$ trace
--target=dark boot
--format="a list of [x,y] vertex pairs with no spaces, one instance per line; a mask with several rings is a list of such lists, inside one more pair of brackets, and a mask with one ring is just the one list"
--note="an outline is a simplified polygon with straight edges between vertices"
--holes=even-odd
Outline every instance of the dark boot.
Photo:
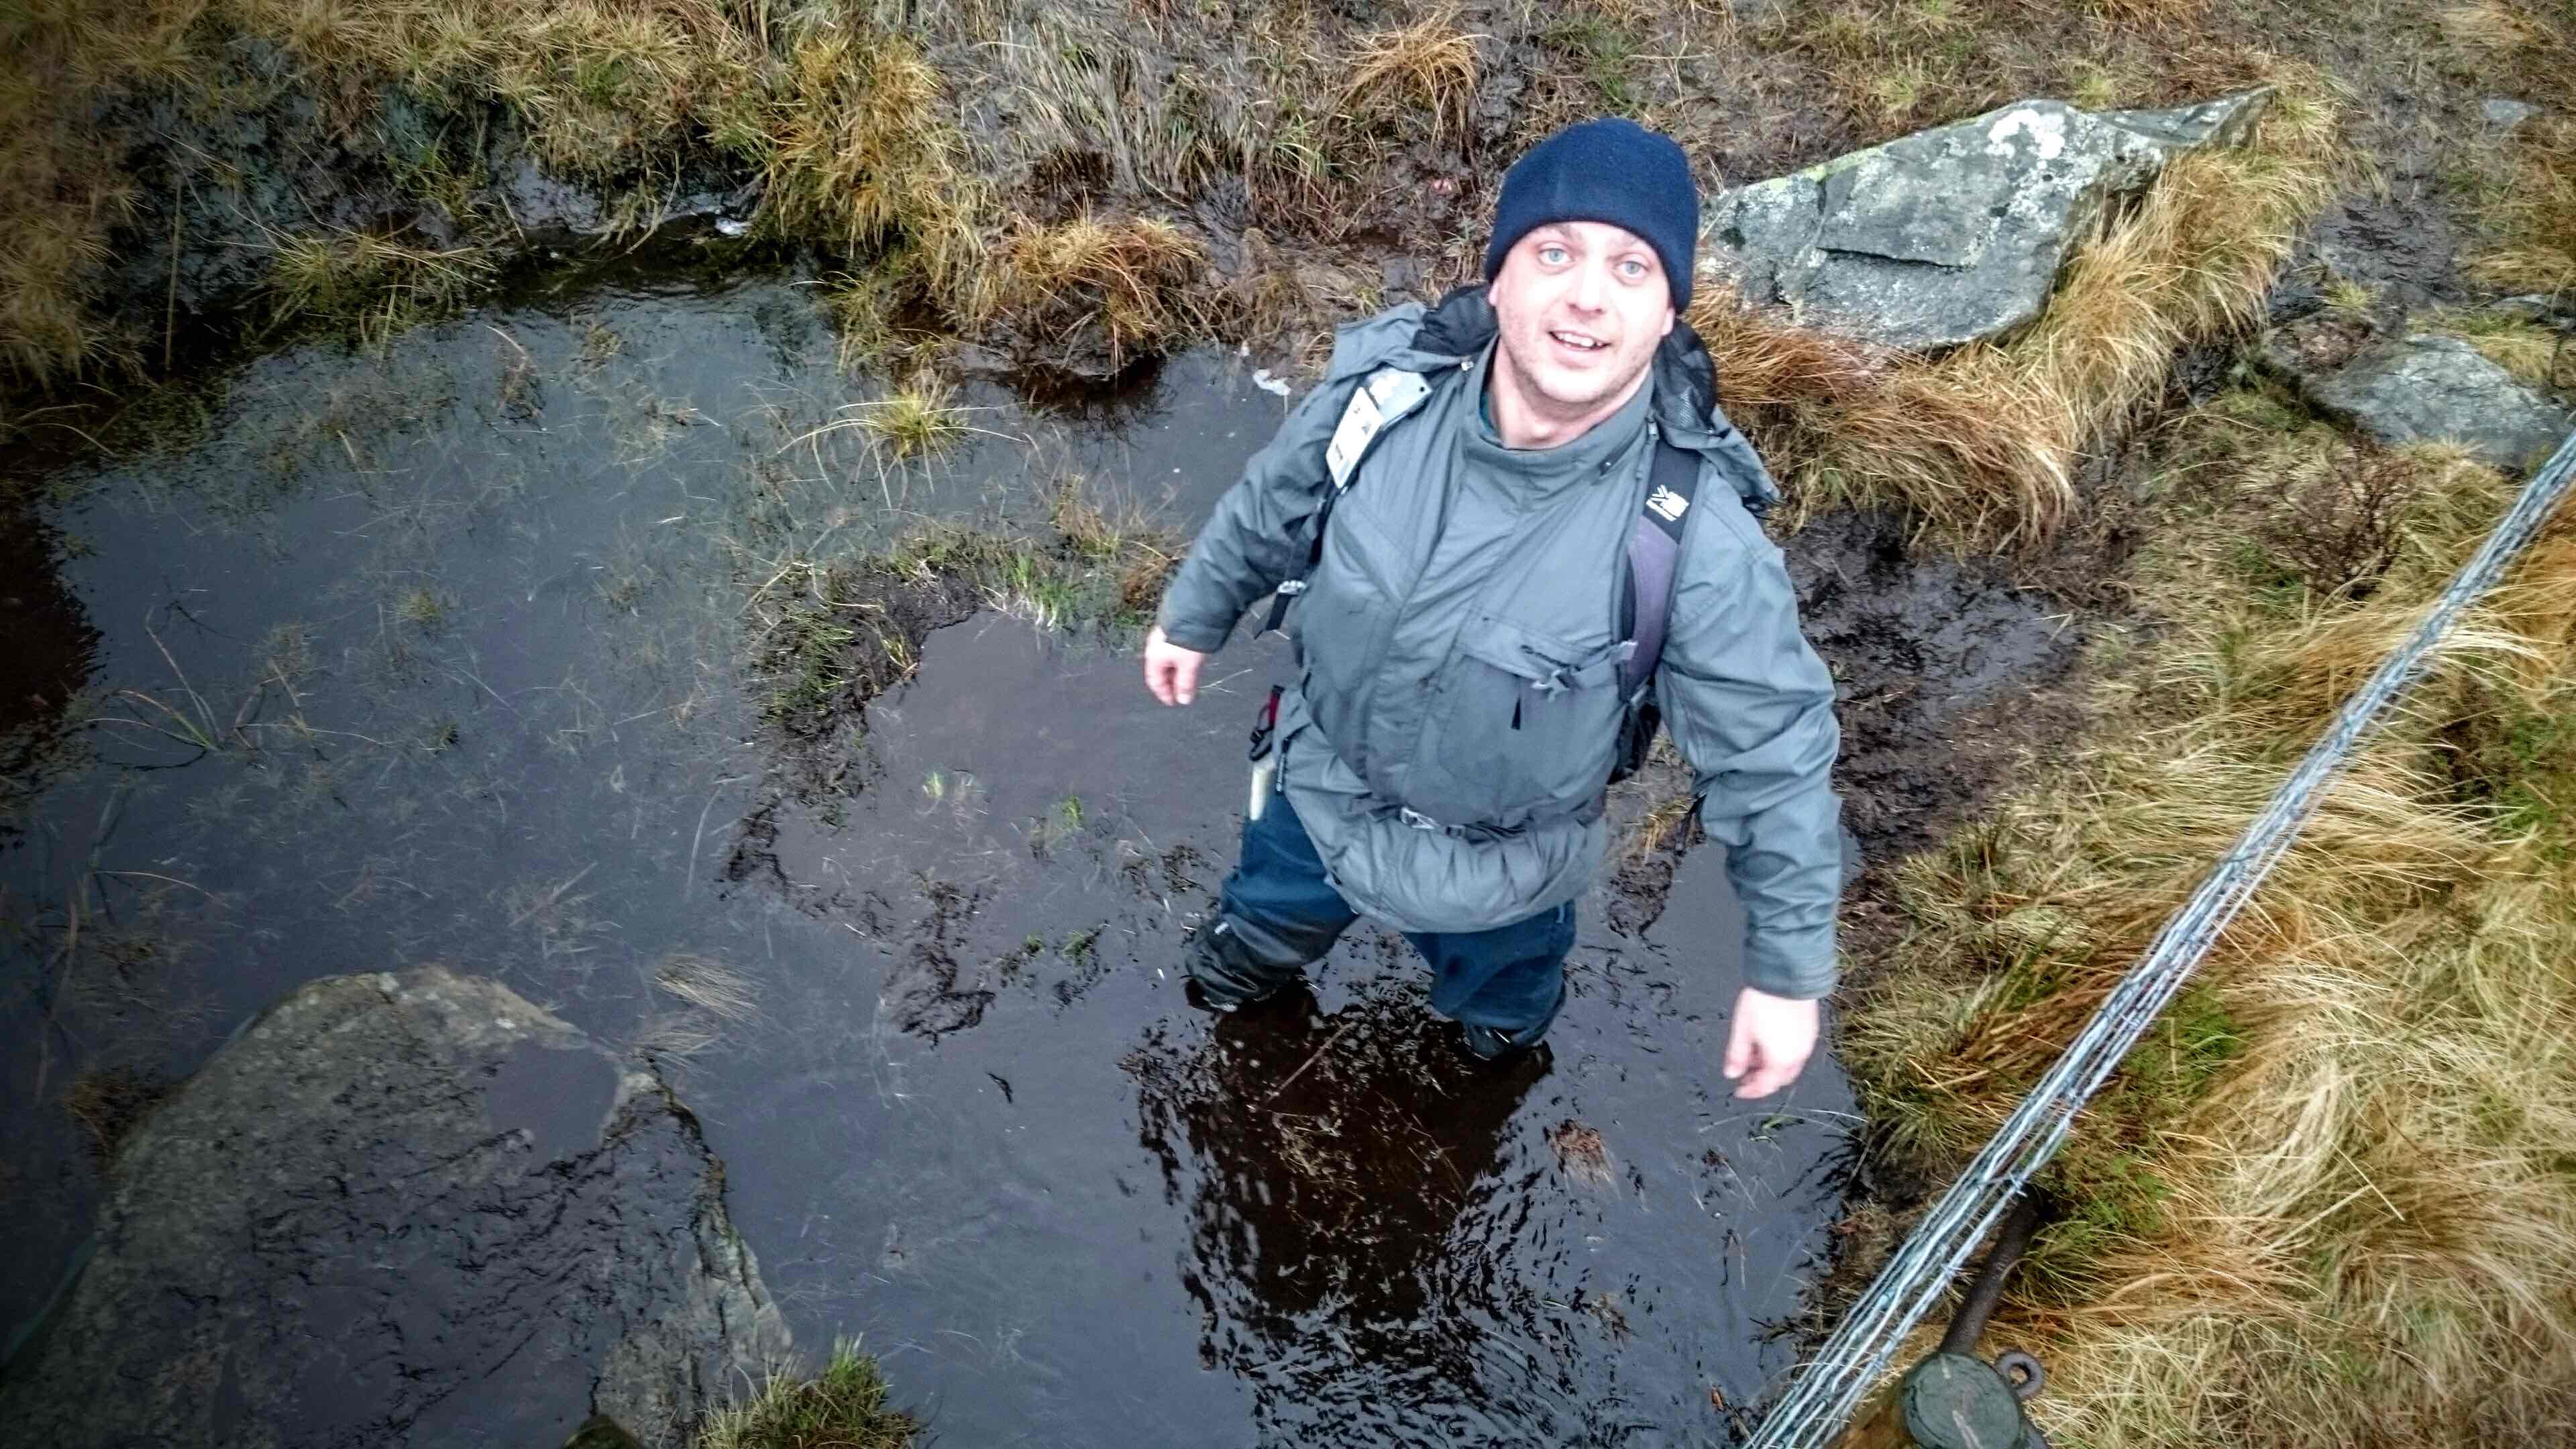
[[1302,978],[1303,966],[1324,956],[1356,917],[1331,884],[1322,863],[1285,795],[1271,799],[1261,819],[1244,824],[1239,862],[1222,887],[1214,922],[1195,936],[1186,957],[1194,1005],[1224,1013],[1267,998]]
[[[1302,982],[1302,966],[1323,953],[1319,950],[1309,955],[1300,948],[1309,943],[1289,938],[1303,933],[1283,933],[1232,917],[1223,917],[1194,937],[1187,957],[1188,995],[1193,1006],[1222,1013],[1269,999],[1288,987]],[[1331,937],[1323,939],[1322,948],[1329,950]]]
[[1563,905],[1511,925],[1474,933],[1413,934],[1408,937],[1433,969],[1432,1009],[1461,1023],[1461,1048],[1479,1061],[1498,1061],[1526,1051],[1542,1040],[1567,997],[1563,963],[1576,935],[1573,907]]
[[1509,1033],[1491,1027],[1462,1023],[1463,1047],[1469,1056],[1480,1062],[1498,1062],[1540,1046],[1548,1024],[1542,1023],[1535,1027]]

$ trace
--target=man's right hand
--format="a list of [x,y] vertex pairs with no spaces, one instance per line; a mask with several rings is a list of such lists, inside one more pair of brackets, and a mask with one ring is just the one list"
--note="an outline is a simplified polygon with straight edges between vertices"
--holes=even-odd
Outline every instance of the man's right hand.
[[1161,626],[1156,625],[1149,631],[1142,655],[1146,685],[1150,693],[1163,705],[1188,705],[1193,701],[1199,672],[1208,655],[1170,643]]

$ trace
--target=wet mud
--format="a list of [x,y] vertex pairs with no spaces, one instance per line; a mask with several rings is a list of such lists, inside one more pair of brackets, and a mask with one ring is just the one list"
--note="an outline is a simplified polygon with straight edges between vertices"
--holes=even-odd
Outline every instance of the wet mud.
[[1815,521],[1783,544],[1800,598],[1802,629],[1835,673],[1843,747],[1835,772],[1846,825],[1863,844],[1865,861],[1876,863],[1925,847],[1965,817],[1968,807],[1992,791],[2023,747],[2043,743],[2067,722],[2056,690],[2076,663],[2084,635],[2074,610],[1994,564],[1908,549],[1905,523],[1890,514],[1844,514]]
[[[315,344],[256,361],[127,419],[125,454],[22,466],[49,485],[43,570],[92,629],[70,753],[23,777],[22,833],[0,841],[8,1092],[0,1149],[23,1251],[0,1266],[0,1322],[27,1326],[97,1222],[103,1156],[76,1104],[192,1074],[238,1023],[314,978],[440,959],[494,979],[673,1081],[723,1166],[728,1210],[800,1342],[857,1334],[956,1443],[1681,1443],[1723,1438],[1795,1356],[1794,1325],[1842,1204],[1859,1123],[1829,1061],[1778,1100],[1739,1104],[1716,1075],[1740,934],[1718,859],[1677,831],[1588,896],[1552,1056],[1497,1075],[1458,1061],[1400,938],[1355,930],[1286,1009],[1212,1023],[1181,1000],[1179,960],[1233,857],[1249,710],[1281,661],[1238,640],[1190,710],[1154,707],[1115,633],[1041,628],[971,592],[918,617],[917,664],[820,721],[843,777],[798,773],[741,664],[753,647],[749,600],[788,558],[847,564],[924,525],[1039,530],[1068,471],[1185,536],[1285,409],[1233,356],[1189,353],[1135,380],[1113,407],[1028,409],[999,387],[967,393],[979,429],[950,454],[891,468],[830,423],[875,386],[841,374],[799,278],[751,278],[713,289],[636,277],[536,308],[496,310],[407,335],[381,359]],[[1788,542],[1816,637],[1846,684],[1847,796],[1870,852],[1898,848],[1975,794],[1975,735],[2065,658],[2039,602],[1949,564],[1906,564],[1887,525],[1827,520]],[[581,1092],[506,1068],[484,1088],[544,1144],[571,1143],[594,1113]],[[1668,761],[1621,790],[1623,827],[1688,787]]]

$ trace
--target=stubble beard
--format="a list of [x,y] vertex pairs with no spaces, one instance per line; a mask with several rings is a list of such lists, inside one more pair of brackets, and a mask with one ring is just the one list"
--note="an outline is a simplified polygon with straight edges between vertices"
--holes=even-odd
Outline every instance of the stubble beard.
[[[1590,376],[1557,374],[1544,365],[1532,365],[1523,350],[1526,345],[1545,346],[1546,330],[1542,325],[1525,333],[1521,328],[1508,324],[1498,329],[1498,362],[1509,383],[1531,411],[1556,423],[1578,421],[1613,399],[1622,398],[1651,365],[1652,349],[1648,349],[1627,370]],[[1554,375],[1581,388],[1578,392],[1552,391],[1542,380]]]

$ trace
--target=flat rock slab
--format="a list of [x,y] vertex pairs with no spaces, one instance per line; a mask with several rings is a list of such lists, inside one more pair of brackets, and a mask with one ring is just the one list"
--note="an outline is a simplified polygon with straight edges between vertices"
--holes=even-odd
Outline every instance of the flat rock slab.
[[2483,461],[2513,474],[2535,465],[2576,428],[2576,415],[2518,380],[2460,338],[2419,334],[2406,336],[2364,352],[2330,372],[2297,375],[2298,383],[2310,404],[2391,445],[2423,441],[2449,441],[2465,445]]
[[787,1345],[786,1331],[722,1205],[720,1172],[690,1115],[657,1083],[495,981],[429,968],[317,980],[254,1020],[132,1134],[115,1162],[93,1252],[0,1389],[0,1418],[29,1444],[119,1446],[561,1445],[597,1410],[662,1449]]
[[1727,193],[1711,206],[1701,267],[1703,279],[1733,283],[1750,302],[1788,306],[1799,320],[1900,349],[1928,351],[2006,335],[2039,315],[2064,263],[2113,200],[2140,192],[2176,156],[2205,145],[2238,145],[2250,134],[2270,91],[2256,90],[2173,110],[2088,113],[2054,100],[2032,99]]

